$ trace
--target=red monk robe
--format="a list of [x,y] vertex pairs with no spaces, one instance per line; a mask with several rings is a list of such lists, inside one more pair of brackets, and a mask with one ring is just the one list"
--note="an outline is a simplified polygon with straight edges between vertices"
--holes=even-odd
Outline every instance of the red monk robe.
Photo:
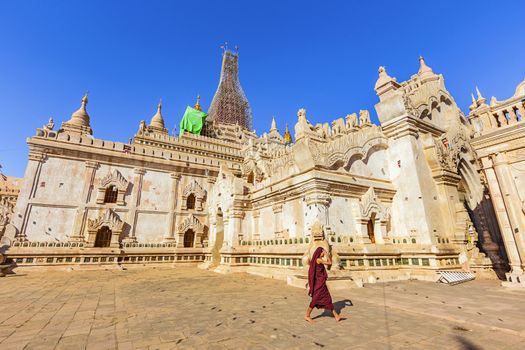
[[326,283],[328,276],[324,264],[316,262],[318,258],[320,258],[323,251],[323,247],[318,247],[314,253],[310,263],[308,276],[309,290],[309,296],[313,297],[309,308],[323,308],[327,310],[333,310],[334,308],[331,296],[327,287]]

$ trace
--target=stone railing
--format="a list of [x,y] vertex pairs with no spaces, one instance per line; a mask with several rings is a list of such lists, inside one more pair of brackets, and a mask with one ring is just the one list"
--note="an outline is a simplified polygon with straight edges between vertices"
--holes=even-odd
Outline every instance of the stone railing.
[[176,243],[174,242],[171,242],[167,243],[123,243],[122,246],[124,248],[169,248],[176,247]]
[[42,242],[27,241],[23,242],[14,242],[12,246],[15,247],[30,248],[41,247],[58,248],[56,247],[73,248],[81,248],[85,247],[85,243],[83,242]]
[[494,99],[489,106],[485,104],[474,110],[469,115],[469,119],[474,129],[475,136],[478,136],[489,133],[504,127],[516,125],[516,124],[525,122],[525,96],[514,98],[505,101],[497,102]]

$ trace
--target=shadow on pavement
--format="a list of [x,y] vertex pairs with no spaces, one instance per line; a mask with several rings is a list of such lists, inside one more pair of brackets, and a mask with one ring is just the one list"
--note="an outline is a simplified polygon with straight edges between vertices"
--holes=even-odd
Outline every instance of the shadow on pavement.
[[461,336],[456,336],[456,340],[461,344],[461,348],[464,350],[482,350],[482,348],[476,345],[470,341],[465,338]]
[[[353,306],[353,305],[352,301],[348,299],[344,299],[333,303],[334,307],[335,310],[340,314],[345,307],[349,306]],[[332,312],[329,310],[324,310],[323,313],[312,318],[312,319],[316,319],[322,317],[332,317]]]

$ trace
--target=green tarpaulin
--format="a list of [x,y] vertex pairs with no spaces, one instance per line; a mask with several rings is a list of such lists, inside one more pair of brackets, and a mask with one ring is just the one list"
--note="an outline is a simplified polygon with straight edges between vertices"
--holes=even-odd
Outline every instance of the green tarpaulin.
[[207,113],[198,110],[188,106],[180,123],[180,136],[186,131],[193,134],[200,134],[205,120],[208,115]]

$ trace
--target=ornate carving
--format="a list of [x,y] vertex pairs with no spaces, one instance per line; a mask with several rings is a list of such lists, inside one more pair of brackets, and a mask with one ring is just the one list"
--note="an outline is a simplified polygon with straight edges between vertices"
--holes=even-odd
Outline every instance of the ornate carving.
[[383,219],[387,219],[389,216],[387,212],[380,202],[375,192],[374,187],[370,187],[367,191],[361,198],[359,205],[361,210],[361,216],[364,218],[369,218],[374,212],[378,218]]
[[359,115],[359,124],[360,126],[371,125],[370,115],[368,110],[360,110]]
[[101,181],[100,183],[100,187],[105,188],[106,188],[110,185],[112,185],[116,186],[119,191],[126,191],[128,186],[128,182],[117,169],[112,170],[114,171],[108,173]]
[[187,217],[178,225],[177,229],[179,233],[183,233],[190,229],[197,233],[202,233],[204,229],[204,225],[192,214],[191,214]]
[[346,116],[346,127],[349,129],[353,129],[359,126],[358,118],[356,113],[353,113]]
[[196,198],[200,198],[201,199],[205,197],[206,193],[206,192],[199,184],[195,179],[192,179],[189,184],[185,187],[183,193],[183,197],[186,198],[191,194],[193,193],[194,194]]
[[370,127],[341,136],[326,143],[313,142],[309,143],[309,146],[314,162],[319,165],[327,167],[331,167],[339,162],[345,165],[356,155],[362,159],[366,159],[371,151],[378,148],[385,149],[388,147],[388,141],[386,137],[381,131],[379,127],[371,124]]
[[106,210],[94,220],[88,219],[88,231],[96,231],[102,227],[107,225],[113,232],[117,231],[121,233],[124,223],[120,218],[114,211],[110,209],[106,209]]

